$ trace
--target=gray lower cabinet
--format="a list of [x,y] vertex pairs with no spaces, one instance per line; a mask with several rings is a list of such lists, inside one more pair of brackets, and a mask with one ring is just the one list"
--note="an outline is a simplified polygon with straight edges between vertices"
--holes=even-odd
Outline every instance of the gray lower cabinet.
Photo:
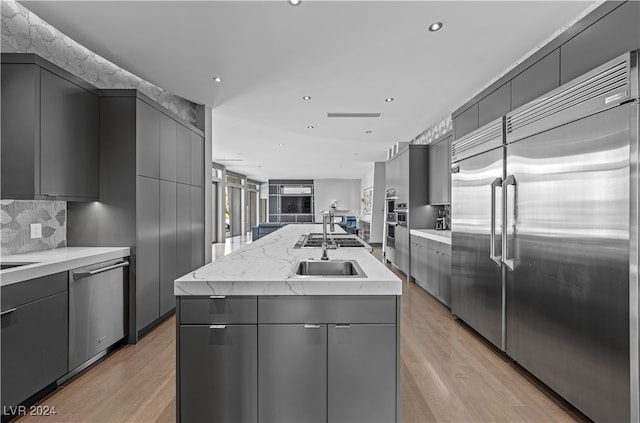
[[177,184],[174,182],[160,180],[159,205],[159,222],[160,226],[159,235],[159,252],[160,256],[159,283],[159,295],[160,307],[159,314],[163,315],[175,308],[175,298],[173,288],[173,282],[178,277],[177,266]]
[[137,330],[141,330],[153,322],[160,316],[159,309],[160,293],[159,289],[160,269],[160,218],[159,207],[160,187],[159,180],[138,175],[137,180],[138,193],[137,238],[136,289],[136,322]]
[[328,329],[328,347],[327,408],[328,412],[327,421],[334,422],[388,423],[396,421],[396,391],[394,382],[396,377],[396,326],[392,324],[357,324],[347,325],[329,324]]
[[191,224],[191,186],[179,183],[177,185],[177,272],[179,276],[186,274],[191,270],[191,246]]
[[410,242],[409,229],[403,226],[397,225],[395,231],[395,243],[396,253],[395,260],[394,264],[405,274],[409,274],[410,268],[409,269],[410,263]]
[[204,193],[201,187],[195,186],[190,186],[190,205],[191,203],[190,213],[191,217],[190,222],[190,226],[191,260],[190,269],[196,269],[200,267],[204,264],[204,202],[203,197]]
[[[257,398],[258,366],[257,325],[253,325],[222,325],[211,327],[207,325],[181,326],[179,352],[180,390],[179,421],[184,423],[193,422],[224,423],[258,422],[258,402]],[[278,361],[282,361],[281,355]]]
[[68,371],[67,363],[68,351],[68,305],[67,272],[52,275],[2,287],[1,334],[1,398],[4,416],[8,411],[8,407],[18,405],[36,393],[54,382]]
[[451,294],[451,246],[446,244],[416,236],[412,236],[411,239],[412,248],[411,253],[412,261],[411,263],[412,275],[416,282],[420,286],[447,306],[450,306]]
[[178,297],[178,422],[241,422],[250,421],[286,423],[321,422],[397,422],[398,363],[397,296],[268,296],[196,297]]
[[278,324],[276,325],[259,325],[259,342],[258,340],[259,358],[258,393],[259,399],[258,418],[261,423],[271,422],[280,423],[327,422],[327,324],[294,324],[288,325]]

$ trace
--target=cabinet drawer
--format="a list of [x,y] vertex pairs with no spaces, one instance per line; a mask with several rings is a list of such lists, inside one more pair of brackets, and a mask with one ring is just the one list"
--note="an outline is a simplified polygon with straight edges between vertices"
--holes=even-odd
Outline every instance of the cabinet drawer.
[[47,297],[62,292],[67,291],[68,281],[67,272],[61,272],[55,274],[33,279],[4,286],[0,289],[1,295],[1,310],[5,310]]
[[271,296],[267,297],[259,297],[258,302],[259,323],[396,323],[396,296],[306,296],[302,297],[282,296]]
[[219,297],[180,297],[180,324],[203,324],[218,323],[241,324],[257,323],[257,297],[253,296],[242,296],[226,297],[223,296]]
[[428,248],[442,254],[451,256],[451,245],[435,241],[430,240]]

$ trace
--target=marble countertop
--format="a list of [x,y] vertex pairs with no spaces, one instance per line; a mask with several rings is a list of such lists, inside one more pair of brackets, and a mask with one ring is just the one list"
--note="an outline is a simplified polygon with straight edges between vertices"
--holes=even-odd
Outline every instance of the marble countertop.
[[23,281],[73,269],[101,262],[130,256],[130,247],[68,247],[25,253],[0,256],[0,263],[19,263],[28,262],[32,264],[7,269],[0,271],[0,285],[3,286]]
[[[321,248],[293,248],[300,237],[309,233],[322,233],[321,224],[298,224],[286,226],[252,243],[247,244],[242,248],[176,280],[174,286],[175,296],[200,295],[402,295],[402,281],[364,248],[341,248],[327,251],[330,259],[353,259],[357,261],[367,278],[313,277],[297,278],[289,276],[297,260],[312,259],[319,260],[321,256]],[[337,224],[335,233],[345,233]]]
[[439,242],[446,244],[451,245],[451,230],[421,229],[410,229],[410,235],[418,236],[424,238]]

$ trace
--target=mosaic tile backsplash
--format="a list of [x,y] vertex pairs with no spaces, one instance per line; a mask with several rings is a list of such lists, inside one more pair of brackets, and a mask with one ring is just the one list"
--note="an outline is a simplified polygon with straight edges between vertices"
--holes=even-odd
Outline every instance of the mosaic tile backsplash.
[[[0,234],[1,250],[0,255],[5,255],[57,248],[66,246],[67,203],[63,201],[37,201],[15,200],[0,200]],[[31,223],[42,223],[42,239],[30,239],[30,227]]]
[[198,106],[181,97],[169,93],[163,89],[144,80],[98,55],[67,36],[20,4],[12,0],[1,0],[0,4],[1,20],[1,51],[11,53],[34,53],[101,89],[136,89],[153,99],[163,106],[198,127]]

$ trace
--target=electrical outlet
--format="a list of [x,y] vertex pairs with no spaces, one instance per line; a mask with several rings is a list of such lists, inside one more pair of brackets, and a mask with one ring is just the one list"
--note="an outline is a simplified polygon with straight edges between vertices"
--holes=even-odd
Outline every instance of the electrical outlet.
[[36,224],[32,224],[30,225],[31,239],[37,239],[42,238],[42,224],[38,223]]

